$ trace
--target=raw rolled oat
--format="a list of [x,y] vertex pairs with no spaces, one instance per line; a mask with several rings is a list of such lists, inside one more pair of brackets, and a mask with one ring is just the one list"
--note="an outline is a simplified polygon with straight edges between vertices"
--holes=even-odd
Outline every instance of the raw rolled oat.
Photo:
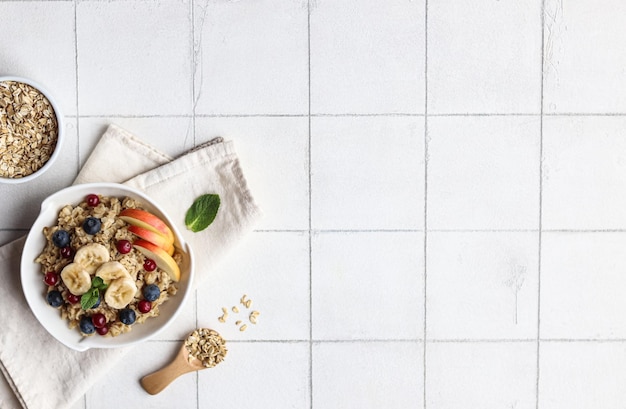
[[[252,300],[247,298],[248,296],[245,293],[240,299],[240,304],[248,310],[252,305]],[[257,319],[261,312],[255,310],[250,313],[248,318],[251,324],[257,324]],[[228,316],[228,310],[226,307],[222,307],[223,314],[217,319],[221,323],[225,323]],[[239,326],[240,331],[244,332],[247,328],[247,324],[241,325],[243,323],[240,319],[235,322],[235,326]],[[240,311],[236,305],[230,308],[237,315]]]
[[19,178],[30,175],[40,169],[50,158],[56,146],[58,137],[58,125],[54,110],[49,101],[43,94],[33,87],[25,83],[13,81],[2,81],[0,85],[0,177],[11,178]]
[[204,367],[210,368],[215,366],[223,361],[227,354],[226,342],[216,331],[206,328],[195,329],[195,331],[189,335],[185,341],[185,345],[189,354],[189,362],[193,361],[193,359],[197,359],[201,361]]

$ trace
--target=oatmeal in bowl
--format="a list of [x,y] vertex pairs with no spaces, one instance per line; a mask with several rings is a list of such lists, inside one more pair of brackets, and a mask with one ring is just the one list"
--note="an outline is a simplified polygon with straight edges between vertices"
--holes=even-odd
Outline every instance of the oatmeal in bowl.
[[189,294],[193,274],[191,249],[183,240],[175,226],[160,208],[142,193],[122,185],[98,183],[74,186],[61,191],[44,200],[41,213],[27,237],[22,258],[22,285],[29,305],[40,322],[56,338],[70,348],[83,350],[94,347],[105,348],[132,344],[149,338],[162,330],[174,320]]

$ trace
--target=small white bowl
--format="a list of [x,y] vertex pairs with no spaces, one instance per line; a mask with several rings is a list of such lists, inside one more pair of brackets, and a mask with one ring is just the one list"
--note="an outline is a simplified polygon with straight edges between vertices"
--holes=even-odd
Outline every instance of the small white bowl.
[[4,82],[11,81],[24,83],[33,87],[43,94],[48,100],[54,111],[57,122],[58,129],[57,136],[57,142],[54,150],[47,162],[39,169],[31,174],[20,178],[14,178],[0,177],[0,183],[13,184],[17,184],[30,181],[45,173],[53,164],[59,155],[64,141],[64,123],[60,108],[56,101],[45,87],[35,81],[26,78],[14,76],[0,76],[0,82]]
[[[71,186],[53,194],[43,201],[40,212],[27,237],[21,259],[21,282],[26,301],[37,319],[52,336],[71,349],[82,351],[92,348],[113,348],[132,345],[148,340],[162,331],[175,320],[191,293],[194,273],[193,254],[189,245],[185,242],[176,226],[163,210],[151,199],[142,192],[126,186],[112,183],[93,183]],[[48,305],[45,297],[46,287],[40,265],[34,261],[44,248],[46,243],[43,231],[44,226],[53,226],[57,223],[58,213],[64,205],[76,205],[91,193],[105,196],[130,197],[140,201],[145,209],[163,219],[172,230],[175,236],[175,246],[182,252],[181,278],[178,284],[178,292],[159,307],[160,314],[141,323],[133,324],[132,331],[113,337],[105,337],[97,335],[83,337],[78,329],[69,329],[67,320],[61,318],[59,310]]]

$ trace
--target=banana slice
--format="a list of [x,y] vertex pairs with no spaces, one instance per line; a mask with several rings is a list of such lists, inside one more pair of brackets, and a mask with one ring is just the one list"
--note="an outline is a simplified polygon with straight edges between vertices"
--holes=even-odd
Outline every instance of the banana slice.
[[120,309],[124,308],[132,301],[137,290],[135,282],[131,277],[124,277],[123,278],[119,278],[111,282],[105,293],[104,298],[105,302],[112,308]]
[[74,263],[77,263],[83,266],[86,271],[91,275],[93,275],[98,267],[102,264],[107,262],[111,259],[107,248],[100,244],[92,243],[84,246],[78,249],[74,257]]
[[104,263],[96,270],[95,275],[101,278],[105,284],[109,285],[111,282],[121,278],[131,278],[131,276],[127,269],[119,262],[115,261],[111,261]]
[[90,275],[81,264],[75,263],[70,263],[64,267],[61,273],[61,279],[71,293],[75,295],[81,295],[87,292],[91,287],[91,277]]

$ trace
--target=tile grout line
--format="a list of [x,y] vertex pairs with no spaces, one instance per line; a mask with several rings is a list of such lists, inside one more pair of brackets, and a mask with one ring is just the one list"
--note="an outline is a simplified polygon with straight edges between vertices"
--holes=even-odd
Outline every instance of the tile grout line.
[[423,337],[424,341],[422,346],[423,350],[422,360],[423,366],[422,380],[423,396],[423,409],[427,409],[427,341],[427,263],[428,227],[428,158],[429,153],[428,128],[428,32],[428,0],[425,0],[424,9],[424,141],[424,208],[423,257],[423,303]]
[[191,124],[192,128],[191,130],[193,147],[196,148],[196,136],[195,132],[196,128],[196,107],[197,103],[196,98],[196,91],[195,84],[197,68],[197,57],[195,49],[195,16],[194,12],[195,0],[190,0],[190,8],[189,12],[190,18],[190,49],[192,61],[191,78]]
[[[439,344],[504,344],[521,343],[534,344],[538,341],[534,338],[435,338],[426,340],[419,338],[364,338],[342,339],[275,339],[248,339],[244,340],[234,339],[226,339],[227,343],[242,344],[310,344],[347,344],[370,343],[408,343],[412,344],[416,343]],[[540,338],[541,343],[603,343],[626,344],[626,338]],[[159,343],[179,343],[185,340],[169,338],[167,339],[155,339],[147,341],[154,344]]]
[[[424,229],[311,229],[311,234],[332,234],[336,233],[353,234],[382,233],[393,233],[404,234],[425,233]],[[428,233],[460,234],[477,233],[539,233],[539,229],[448,229],[429,229]],[[622,234],[626,233],[626,229],[542,229],[540,233],[545,234],[563,233],[570,234],[609,234],[618,233]],[[308,233],[309,229],[254,229],[253,233]],[[27,232],[31,229],[27,227],[12,227],[0,228],[0,232]]]
[[540,95],[540,104],[539,131],[539,183],[538,212],[538,253],[537,269],[538,273],[537,290],[537,329],[536,352],[536,386],[535,384],[536,409],[539,409],[540,362],[540,357],[541,335],[540,331],[541,327],[540,323],[541,315],[541,276],[542,254],[542,230],[543,226],[542,222],[543,188],[543,168],[542,164],[543,158],[543,141],[544,97],[544,80],[545,28],[545,0],[542,0],[540,13],[541,29],[541,42],[540,46],[541,54],[540,58],[541,64]]
[[[194,6],[195,0],[190,0],[190,8],[189,12],[190,16],[190,29],[191,33],[190,46],[193,67],[191,73],[191,110],[192,116],[191,120],[193,145],[194,149],[196,147],[195,132],[195,90],[196,56],[194,47],[195,45],[195,25]],[[198,327],[198,290],[196,289],[194,294],[195,298],[195,326]],[[199,409],[198,390],[198,376],[196,376],[196,395],[198,407]]]
[[[388,113],[327,113],[305,114],[261,113],[244,114],[244,113],[218,114],[198,114],[194,116],[197,118],[308,118],[309,116],[313,118],[331,118],[335,117],[344,118],[379,117],[391,117],[414,118],[425,117],[425,114],[415,113],[396,113],[390,112]],[[429,117],[447,118],[452,117],[534,117],[538,118],[542,116],[551,118],[566,117],[626,117],[626,113],[621,113],[617,112],[611,113],[577,112],[564,112],[562,113],[438,113],[428,113]],[[108,114],[91,114],[80,116],[83,118],[120,118],[133,119],[138,118],[142,119],[151,118],[189,118],[193,115],[187,114],[157,114],[153,115],[145,114],[131,114],[112,113]],[[64,115],[69,118],[76,118],[78,115]]]
[[[195,132],[196,128],[196,107],[195,80],[197,69],[197,65],[195,49],[195,19],[194,10],[195,0],[190,0],[189,10],[190,24],[190,49],[192,61],[191,80],[191,126],[192,142],[194,149],[196,146],[196,136]],[[199,371],[196,371],[194,378],[196,393],[196,408],[200,409],[200,404]],[[194,294],[195,328],[198,328],[199,317],[198,316],[198,290],[196,287]],[[186,146],[186,142],[182,145]]]
[[[310,229],[311,235],[320,234],[366,234],[370,233],[393,234],[406,234],[425,233],[424,229]],[[516,234],[527,233],[539,233],[539,229],[434,229],[429,229],[428,233],[458,234],[479,233],[495,234],[504,233],[512,233]],[[542,229],[540,233],[545,234],[565,233],[563,234],[612,234],[617,233],[622,234],[626,233],[626,229]],[[280,233],[293,233],[304,234],[310,231],[307,229],[256,229],[252,232],[261,234]],[[27,227],[10,227],[4,228],[0,227],[0,232],[27,232],[31,229]]]
[[[79,75],[78,52],[77,14],[78,0],[73,0],[74,18],[74,41],[75,63],[75,84],[76,122],[76,169],[77,175],[80,171],[81,166],[80,149],[80,122],[79,99]],[[86,391],[83,396],[83,405],[85,409],[88,409],[88,399],[87,401],[88,391]]]
[[311,0],[307,0],[307,42],[308,88],[308,158],[308,241],[309,263],[309,333],[308,346],[309,352],[308,369],[309,405],[310,409],[314,408],[313,379],[313,296],[312,292],[313,276],[312,239],[312,182],[311,161],[312,157],[311,148],[312,144],[311,129]]
[[[425,229],[310,229],[311,235],[320,234],[365,234],[369,233],[396,234],[406,234],[425,233]],[[479,233],[495,234],[504,233],[512,233],[516,234],[527,233],[539,233],[539,229],[429,229],[428,233],[458,234]],[[563,234],[609,234],[618,233],[622,234],[626,233],[626,229],[542,229],[540,233],[545,234],[565,233]],[[261,234],[278,233],[296,233],[301,234],[308,233],[309,229],[256,229],[252,232]],[[0,227],[0,232],[27,232],[31,229],[27,227],[10,227],[4,228]]]
[[78,0],[73,0],[74,10],[74,35],[75,67],[75,83],[76,89],[75,93],[76,111],[76,132],[77,140],[76,144],[77,164],[76,162],[77,170],[77,175],[80,171],[81,166],[80,149],[80,128],[79,124],[80,122],[79,99],[79,79],[78,56],[78,45],[77,22],[77,12]]

